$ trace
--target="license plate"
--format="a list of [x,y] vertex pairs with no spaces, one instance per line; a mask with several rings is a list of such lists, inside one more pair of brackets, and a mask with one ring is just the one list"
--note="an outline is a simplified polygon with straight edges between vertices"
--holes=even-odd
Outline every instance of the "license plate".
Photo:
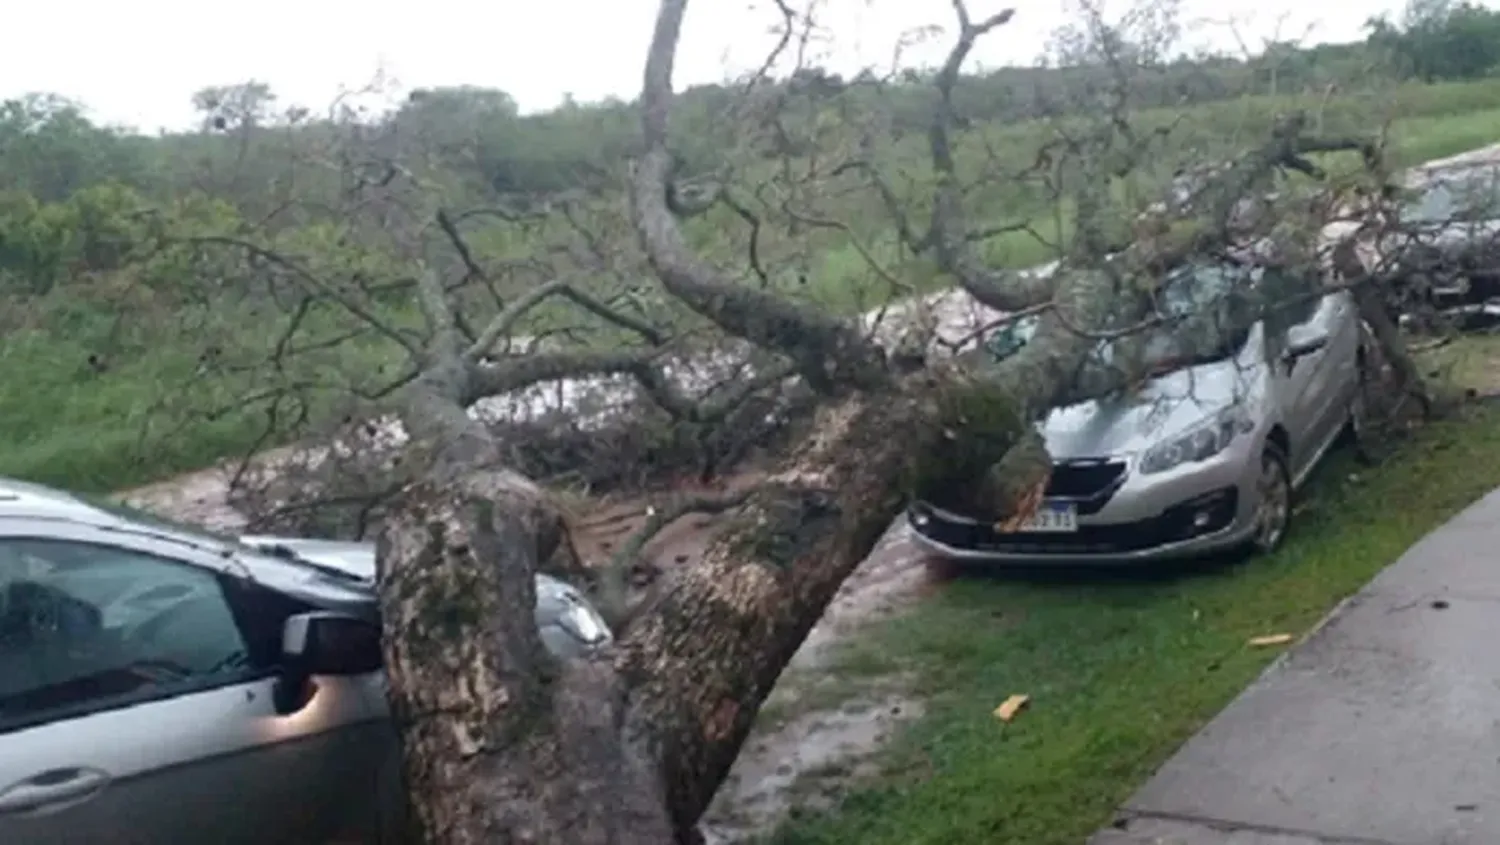
[[1071,533],[1077,531],[1077,515],[1075,503],[1044,503],[1031,518],[1019,527],[1017,531],[1031,533]]

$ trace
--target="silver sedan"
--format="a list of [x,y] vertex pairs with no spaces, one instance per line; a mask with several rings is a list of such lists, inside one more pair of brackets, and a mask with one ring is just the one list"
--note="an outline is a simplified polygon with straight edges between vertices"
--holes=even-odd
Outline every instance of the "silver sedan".
[[[1200,266],[1168,280],[1165,297],[1181,306],[1182,319],[1145,341],[1156,375],[1138,389],[1054,410],[1039,426],[1054,464],[1043,506],[1028,523],[1008,531],[967,511],[963,502],[915,501],[907,517],[918,542],[941,558],[994,564],[1083,563],[1129,563],[1195,556],[1240,546],[1268,552],[1280,545],[1290,525],[1292,496],[1342,434],[1357,436],[1363,417],[1363,371],[1368,340],[1352,297],[1344,291],[1304,299],[1306,306],[1272,319],[1258,319],[1208,345],[1182,349],[1195,320],[1208,318],[1220,302],[1262,283],[1260,271]],[[991,354],[1003,358],[1023,348],[1036,324],[1022,319],[990,342]],[[1108,359],[1112,348],[1106,343],[1100,353]]]

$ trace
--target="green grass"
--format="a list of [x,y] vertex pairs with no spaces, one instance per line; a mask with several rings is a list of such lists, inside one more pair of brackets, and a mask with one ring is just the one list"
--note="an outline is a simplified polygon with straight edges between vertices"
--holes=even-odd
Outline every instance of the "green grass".
[[[791,820],[773,839],[780,845],[1005,845],[1077,845],[1100,826],[1156,766],[1258,674],[1280,649],[1250,649],[1246,641],[1261,634],[1306,632],[1337,602],[1357,589],[1425,533],[1500,483],[1500,411],[1478,410],[1425,429],[1378,470],[1358,470],[1341,454],[1319,474],[1286,547],[1273,557],[1237,562],[1220,570],[1167,580],[1074,578],[1050,583],[965,578],[846,653],[844,670],[861,673],[915,672],[919,693],[931,698],[927,715],[887,752],[885,774],[847,794],[838,812]],[[999,724],[990,711],[1013,692],[1030,695],[1031,706],[1009,725]]]
[[[265,350],[288,318],[283,314],[252,313],[225,302],[212,309],[188,307],[165,316],[146,313],[123,323],[87,308],[56,308],[52,324],[11,332],[0,347],[0,473],[86,492],[110,492],[207,466],[254,445],[267,428],[263,406],[252,413],[228,412],[209,420],[200,415],[209,410],[227,408],[268,385]],[[346,370],[374,379],[378,368],[392,359],[389,349],[348,342],[335,350],[298,357],[287,377],[318,377],[337,384]],[[306,321],[314,327],[299,343],[336,332],[336,325],[315,315]],[[206,375],[200,371],[205,349],[216,349],[222,369]],[[246,359],[263,364],[250,373],[225,372]],[[102,372],[88,365],[89,354],[99,354],[106,365]]]

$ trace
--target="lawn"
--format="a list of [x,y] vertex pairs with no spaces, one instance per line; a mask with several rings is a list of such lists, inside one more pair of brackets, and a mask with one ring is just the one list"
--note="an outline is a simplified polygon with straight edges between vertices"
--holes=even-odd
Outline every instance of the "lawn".
[[[1077,845],[1109,819],[1113,810],[1175,749],[1251,681],[1276,655],[1278,648],[1251,648],[1247,641],[1259,635],[1306,632],[1337,602],[1354,591],[1428,531],[1500,483],[1500,411],[1473,405],[1466,413],[1423,430],[1375,470],[1359,468],[1345,454],[1336,455],[1312,483],[1286,547],[1273,557],[1240,561],[1185,576],[1056,577],[1047,581],[992,578],[964,579],[842,654],[842,671],[856,676],[906,672],[917,678],[917,693],[931,700],[927,714],[883,756],[881,775],[847,793],[837,812],[794,818],[773,837],[777,845],[961,845]],[[1017,692],[1031,697],[1030,706],[1007,726],[991,715],[996,705]]]

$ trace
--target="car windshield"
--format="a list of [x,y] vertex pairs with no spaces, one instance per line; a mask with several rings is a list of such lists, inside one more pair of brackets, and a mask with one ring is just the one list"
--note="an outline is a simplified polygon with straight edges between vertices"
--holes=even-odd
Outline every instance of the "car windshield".
[[[1254,319],[1251,307],[1255,293],[1267,279],[1263,269],[1210,264],[1185,266],[1171,273],[1157,289],[1154,309],[1162,321],[1141,333],[1099,343],[1098,360],[1107,365],[1117,360],[1128,344],[1136,347],[1149,369],[1161,372],[1232,357],[1242,348]],[[1031,314],[1002,327],[985,340],[985,347],[996,360],[1007,359],[1029,344],[1041,317]]]
[[199,525],[181,522],[102,497],[72,493],[91,506],[126,520],[138,523],[145,527],[159,529],[170,533],[202,538],[226,545],[241,546],[237,538],[231,535],[215,531]]
[[1444,179],[1430,183],[1422,189],[1419,196],[1403,208],[1401,219],[1418,224],[1438,224],[1476,222],[1500,218],[1500,172],[1476,171],[1462,176]]
[[273,556],[299,564],[326,574],[348,579],[353,577],[347,572],[312,561],[283,546],[268,547],[247,545],[237,536],[220,532],[198,525],[181,522],[104,498],[72,494],[94,507],[150,529],[157,529],[173,534],[207,540],[233,549],[237,552]]

